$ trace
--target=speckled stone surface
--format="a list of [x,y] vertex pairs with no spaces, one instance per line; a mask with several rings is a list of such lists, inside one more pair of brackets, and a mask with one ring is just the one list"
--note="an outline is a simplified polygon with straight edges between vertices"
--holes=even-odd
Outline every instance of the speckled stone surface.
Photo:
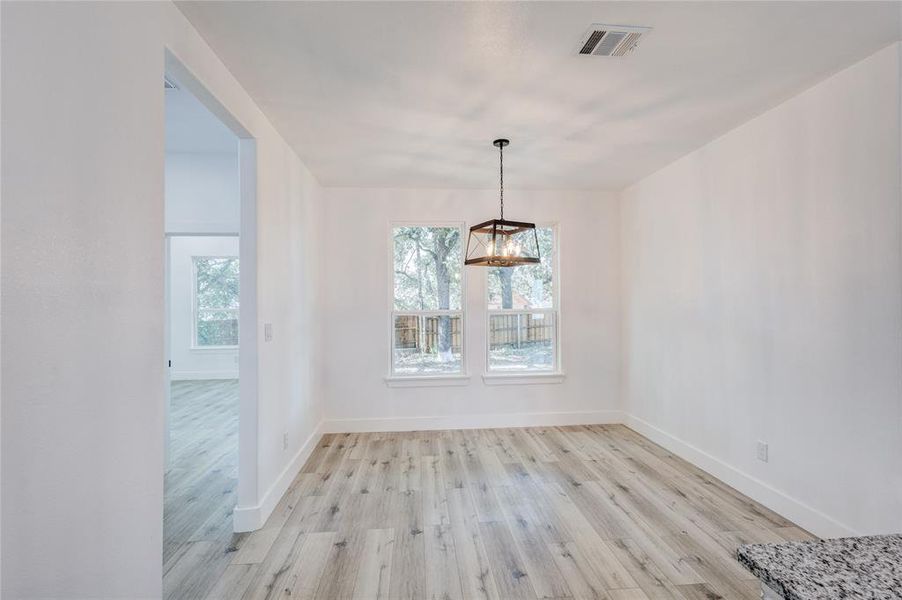
[[890,600],[902,599],[902,534],[845,538],[808,542],[792,542],[776,544],[758,544],[741,546],[737,552],[738,560],[763,582],[788,600],[830,600],[847,599]]

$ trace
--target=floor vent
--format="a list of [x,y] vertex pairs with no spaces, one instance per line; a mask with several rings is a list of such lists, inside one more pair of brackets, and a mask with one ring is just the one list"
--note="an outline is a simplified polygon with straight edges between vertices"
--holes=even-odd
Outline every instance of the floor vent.
[[614,57],[621,57],[633,51],[637,46],[640,40],[651,31],[651,27],[625,26],[594,24],[589,29],[584,36],[578,53],[582,55],[588,55]]

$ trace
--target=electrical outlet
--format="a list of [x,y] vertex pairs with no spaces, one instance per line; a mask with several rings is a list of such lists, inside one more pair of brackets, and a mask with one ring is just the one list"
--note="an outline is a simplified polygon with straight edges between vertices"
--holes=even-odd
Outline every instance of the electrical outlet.
[[273,328],[271,323],[264,323],[264,342],[271,342],[273,338]]
[[288,433],[283,433],[283,450],[286,450],[288,447]]
[[768,462],[768,444],[765,442],[759,440],[757,443],[757,457],[759,461]]

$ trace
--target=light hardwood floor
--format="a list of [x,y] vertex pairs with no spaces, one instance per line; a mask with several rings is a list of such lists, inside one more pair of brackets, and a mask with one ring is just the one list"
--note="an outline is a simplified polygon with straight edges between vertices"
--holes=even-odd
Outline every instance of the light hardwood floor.
[[170,458],[164,481],[164,596],[168,598],[202,598],[232,560],[228,550],[238,538],[234,535],[231,514],[236,502],[238,443],[238,380],[205,380],[201,381],[174,381],[171,386],[170,431]]
[[[342,434],[325,436],[263,529],[235,537],[212,558],[188,549],[172,568],[186,570],[214,568],[223,570],[207,577],[206,598],[389,598],[477,599],[596,598],[609,600],[758,598],[757,583],[732,557],[740,543],[811,538],[808,533],[623,426],[576,426],[539,428],[398,433]],[[182,597],[204,597],[198,588],[171,590]]]

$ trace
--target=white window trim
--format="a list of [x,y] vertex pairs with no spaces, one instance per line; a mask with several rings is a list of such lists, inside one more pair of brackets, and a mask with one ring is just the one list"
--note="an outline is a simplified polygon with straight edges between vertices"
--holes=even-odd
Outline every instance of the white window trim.
[[[469,337],[467,331],[467,321],[465,311],[467,296],[467,273],[464,263],[466,224],[460,221],[428,221],[390,221],[388,229],[388,309],[389,317],[388,374],[384,379],[388,387],[434,387],[467,385],[470,379],[467,366],[467,346]],[[427,311],[405,310],[394,310],[394,229],[399,227],[456,227],[460,232],[460,244],[461,290],[460,309]],[[459,316],[461,320],[461,371],[457,373],[427,374],[404,374],[395,372],[393,359],[395,348],[394,323],[395,317],[405,315],[434,316],[446,315]]]
[[464,386],[469,384],[471,379],[469,375],[462,374],[458,375],[398,375],[388,376],[383,379],[388,387],[402,388],[427,387]]
[[[233,255],[196,255],[191,257],[192,261],[191,296],[192,305],[191,309],[192,321],[191,344],[189,350],[193,352],[212,353],[233,351],[238,349],[240,345],[210,345],[206,346],[198,345],[197,341],[198,319],[199,311],[197,297],[197,259],[232,258],[238,259],[240,257]],[[236,309],[205,309],[208,310],[214,310],[233,311],[238,320],[240,308]],[[239,330],[239,340],[240,338],[240,328]]]
[[[483,306],[485,313],[484,371],[482,377],[485,385],[506,385],[552,383],[562,383],[565,378],[561,362],[561,351],[562,341],[560,289],[560,223],[536,223],[536,228],[551,228],[553,236],[552,293],[552,308],[529,309],[489,309],[489,268],[484,271],[484,291]],[[503,371],[490,369],[489,344],[490,320],[493,315],[502,314],[535,314],[538,313],[552,314],[554,318],[554,348],[552,369],[546,370]]]
[[559,384],[565,382],[566,374],[562,372],[527,371],[525,372],[501,373],[496,372],[483,374],[483,382],[487,385],[521,385],[544,384]]

